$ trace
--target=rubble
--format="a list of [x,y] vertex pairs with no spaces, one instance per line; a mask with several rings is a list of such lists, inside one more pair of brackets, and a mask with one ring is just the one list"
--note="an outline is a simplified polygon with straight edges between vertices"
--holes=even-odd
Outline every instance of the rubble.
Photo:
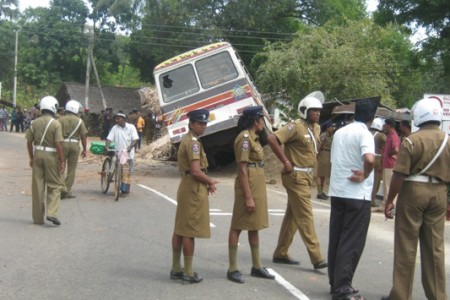
[[167,134],[148,145],[143,145],[138,154],[137,154],[140,158],[148,160],[176,160],[176,150],[174,146],[170,142],[168,134]]
[[158,99],[157,90],[154,88],[146,87],[139,89],[139,93],[141,97],[141,109],[151,111],[154,115],[158,115],[161,114],[161,110]]

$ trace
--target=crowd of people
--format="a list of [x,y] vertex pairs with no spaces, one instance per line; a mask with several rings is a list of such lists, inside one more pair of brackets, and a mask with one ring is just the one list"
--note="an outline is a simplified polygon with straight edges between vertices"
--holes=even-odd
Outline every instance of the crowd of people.
[[[412,299],[412,287],[418,240],[421,244],[422,276],[423,288],[428,299],[445,299],[444,223],[450,216],[450,206],[447,202],[447,184],[450,180],[449,173],[450,145],[448,135],[438,128],[442,118],[442,107],[436,103],[426,103],[429,99],[420,100],[414,110],[414,123],[420,130],[412,135],[408,122],[401,123],[402,143],[396,133],[394,120],[375,119],[378,103],[370,99],[356,101],[353,120],[335,132],[333,123],[327,123],[321,136],[318,123],[323,99],[309,95],[301,100],[298,108],[300,119],[289,123],[267,138],[268,144],[282,165],[282,182],[288,195],[287,206],[273,257],[273,263],[296,265],[300,262],[292,258],[288,251],[297,230],[305,245],[314,269],[328,268],[330,291],[333,300],[352,300],[365,299],[351,283],[364,250],[371,216],[371,207],[382,177],[386,185],[382,210],[388,220],[393,218],[396,206],[393,285],[390,294],[381,299],[399,300]],[[251,276],[269,279],[275,278],[261,263],[259,256],[259,238],[258,231],[268,227],[267,212],[267,198],[264,176],[264,155],[260,142],[260,133],[264,131],[262,107],[251,107],[244,110],[238,124],[240,132],[235,141],[234,148],[237,166],[233,212],[228,241],[229,261],[227,277],[230,281],[241,284],[245,282],[242,272],[238,269],[237,254],[239,237],[242,230],[247,230],[252,260]],[[194,238],[210,238],[209,224],[208,195],[215,193],[217,181],[207,175],[207,160],[200,138],[207,125],[209,112],[205,110],[189,111],[189,131],[182,141],[178,155],[178,165],[182,178],[178,191],[174,233],[172,239],[173,258],[170,278],[195,283],[201,282],[203,278],[193,270]],[[311,188],[314,168],[320,156],[325,158],[317,172],[318,182],[318,199],[326,199],[331,195],[331,208],[329,228],[328,261],[324,259],[314,227],[311,199]],[[330,175],[329,196],[324,193],[323,182]],[[184,254],[184,270],[181,262],[181,254]],[[399,195],[398,204],[393,200]]]
[[[287,193],[287,205],[272,259],[273,263],[295,265],[301,264],[290,255],[289,250],[297,230],[304,242],[313,270],[328,268],[330,291],[333,300],[352,300],[365,299],[351,284],[364,249],[371,216],[371,210],[382,179],[384,186],[384,198],[381,210],[389,220],[395,217],[394,268],[391,293],[381,299],[399,300],[411,299],[414,270],[418,241],[421,245],[422,281],[427,299],[445,299],[444,227],[446,218],[450,217],[450,206],[447,202],[447,185],[449,181],[450,142],[447,135],[439,127],[442,117],[442,108],[438,102],[428,99],[419,100],[413,110],[414,125],[420,129],[413,134],[408,122],[400,123],[401,139],[397,133],[395,120],[374,118],[379,103],[369,99],[356,101],[353,121],[336,130],[334,123],[327,122],[322,133],[318,124],[324,98],[313,93],[301,100],[298,107],[299,119],[266,136],[268,144],[282,166],[282,183]],[[32,173],[32,216],[35,224],[44,224],[44,218],[55,225],[62,225],[57,215],[61,199],[75,197],[72,189],[78,157],[86,155],[87,128],[79,115],[81,104],[74,100],[67,102],[64,115],[57,119],[58,103],[54,97],[46,96],[40,100],[40,116],[34,120],[25,134]],[[276,278],[261,262],[259,251],[259,231],[269,227],[267,196],[265,185],[264,158],[261,141],[265,133],[264,113],[261,105],[245,108],[238,122],[239,133],[235,139],[234,150],[237,167],[237,175],[234,185],[234,204],[228,240],[229,265],[226,276],[230,281],[241,284],[246,281],[238,266],[237,255],[240,232],[247,230],[252,262],[251,276],[270,280]],[[208,195],[216,193],[218,181],[207,175],[208,162],[201,138],[207,126],[210,111],[203,109],[188,111],[189,130],[182,140],[178,150],[178,166],[181,176],[177,194],[177,206],[172,242],[172,262],[169,279],[198,283],[204,279],[194,271],[193,262],[196,238],[210,238],[209,206]],[[148,120],[153,126],[157,123],[151,114],[145,117],[136,109],[128,115],[120,111],[114,114],[110,108],[104,112],[105,148],[107,152],[113,142],[119,159],[127,166],[121,192],[126,196],[130,191],[130,177],[135,152],[140,149]],[[311,198],[314,171],[317,165],[317,199],[325,200],[331,197],[328,255],[324,257],[315,229]],[[328,196],[325,192],[324,184],[328,176],[330,180]]]
[[[149,111],[143,116],[141,111],[137,109],[133,109],[128,115],[126,115],[127,122],[135,126],[138,134],[139,138],[138,142],[136,146],[136,150],[142,149],[143,139],[146,145],[147,145],[158,139],[162,136],[162,121],[160,117],[152,112],[153,111]],[[115,125],[113,109],[112,108],[108,108],[101,112],[101,123],[102,131],[100,135],[101,139],[105,140],[112,127]]]
[[[35,119],[39,114],[39,110],[37,109],[37,105],[32,107],[31,109],[23,109],[20,107],[14,107],[9,110],[4,104],[0,108],[0,131],[19,132],[24,132],[28,128],[31,123],[31,121]],[[7,128],[9,123],[9,129]]]

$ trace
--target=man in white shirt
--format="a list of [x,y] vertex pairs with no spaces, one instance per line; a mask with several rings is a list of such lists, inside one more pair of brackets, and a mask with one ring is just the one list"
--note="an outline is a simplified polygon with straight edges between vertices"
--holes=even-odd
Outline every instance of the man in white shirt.
[[363,299],[352,286],[353,277],[364,248],[371,215],[371,195],[373,183],[373,174],[375,146],[373,137],[369,130],[378,106],[378,101],[364,99],[356,102],[355,109],[354,122],[340,129],[335,133],[331,150],[331,161],[332,165],[330,181],[331,210],[330,219],[328,261],[328,271],[330,287],[330,291],[333,300],[346,299]]
[[115,145],[115,150],[117,154],[119,159],[124,155],[128,155],[127,159],[127,163],[123,165],[122,183],[121,188],[121,193],[122,197],[126,197],[130,191],[130,182],[131,170],[135,154],[134,146],[135,146],[139,138],[136,128],[134,125],[126,122],[126,116],[123,112],[119,111],[114,117],[116,124],[112,128],[109,133],[106,140],[105,150],[109,152],[109,146],[112,141]]

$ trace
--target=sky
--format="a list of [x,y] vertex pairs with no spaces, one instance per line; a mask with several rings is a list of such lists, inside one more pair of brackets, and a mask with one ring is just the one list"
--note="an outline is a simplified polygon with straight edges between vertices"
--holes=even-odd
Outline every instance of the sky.
[[31,7],[33,8],[42,6],[43,7],[48,7],[49,5],[49,0],[19,0],[19,7],[20,11],[24,11],[26,8]]

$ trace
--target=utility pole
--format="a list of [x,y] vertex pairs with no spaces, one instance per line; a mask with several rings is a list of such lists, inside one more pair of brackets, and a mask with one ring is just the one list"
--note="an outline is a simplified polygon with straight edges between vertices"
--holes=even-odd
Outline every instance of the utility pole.
[[92,51],[91,50],[90,55],[92,64],[96,78],[98,87],[99,89],[102,100],[103,108],[106,109],[107,107],[106,101],[103,93],[100,81],[97,70],[95,62]]
[[15,51],[14,70],[14,74],[13,93],[13,106],[14,108],[16,107],[16,103],[17,85],[17,72],[18,54],[18,31],[16,31],[15,34]]
[[91,64],[93,68],[96,78],[97,83],[102,100],[103,108],[106,109],[107,107],[106,101],[103,93],[101,85],[96,66],[95,61],[93,56],[94,38],[94,32],[92,32],[89,43],[88,51],[87,56],[86,79],[85,88],[85,108],[89,108],[89,88],[90,80]]
[[88,109],[89,109],[89,86],[90,82],[91,62],[91,56],[90,54],[92,51],[94,43],[94,34],[92,31],[92,34],[90,36],[88,49],[87,54],[87,61],[86,72],[85,91],[85,108]]

